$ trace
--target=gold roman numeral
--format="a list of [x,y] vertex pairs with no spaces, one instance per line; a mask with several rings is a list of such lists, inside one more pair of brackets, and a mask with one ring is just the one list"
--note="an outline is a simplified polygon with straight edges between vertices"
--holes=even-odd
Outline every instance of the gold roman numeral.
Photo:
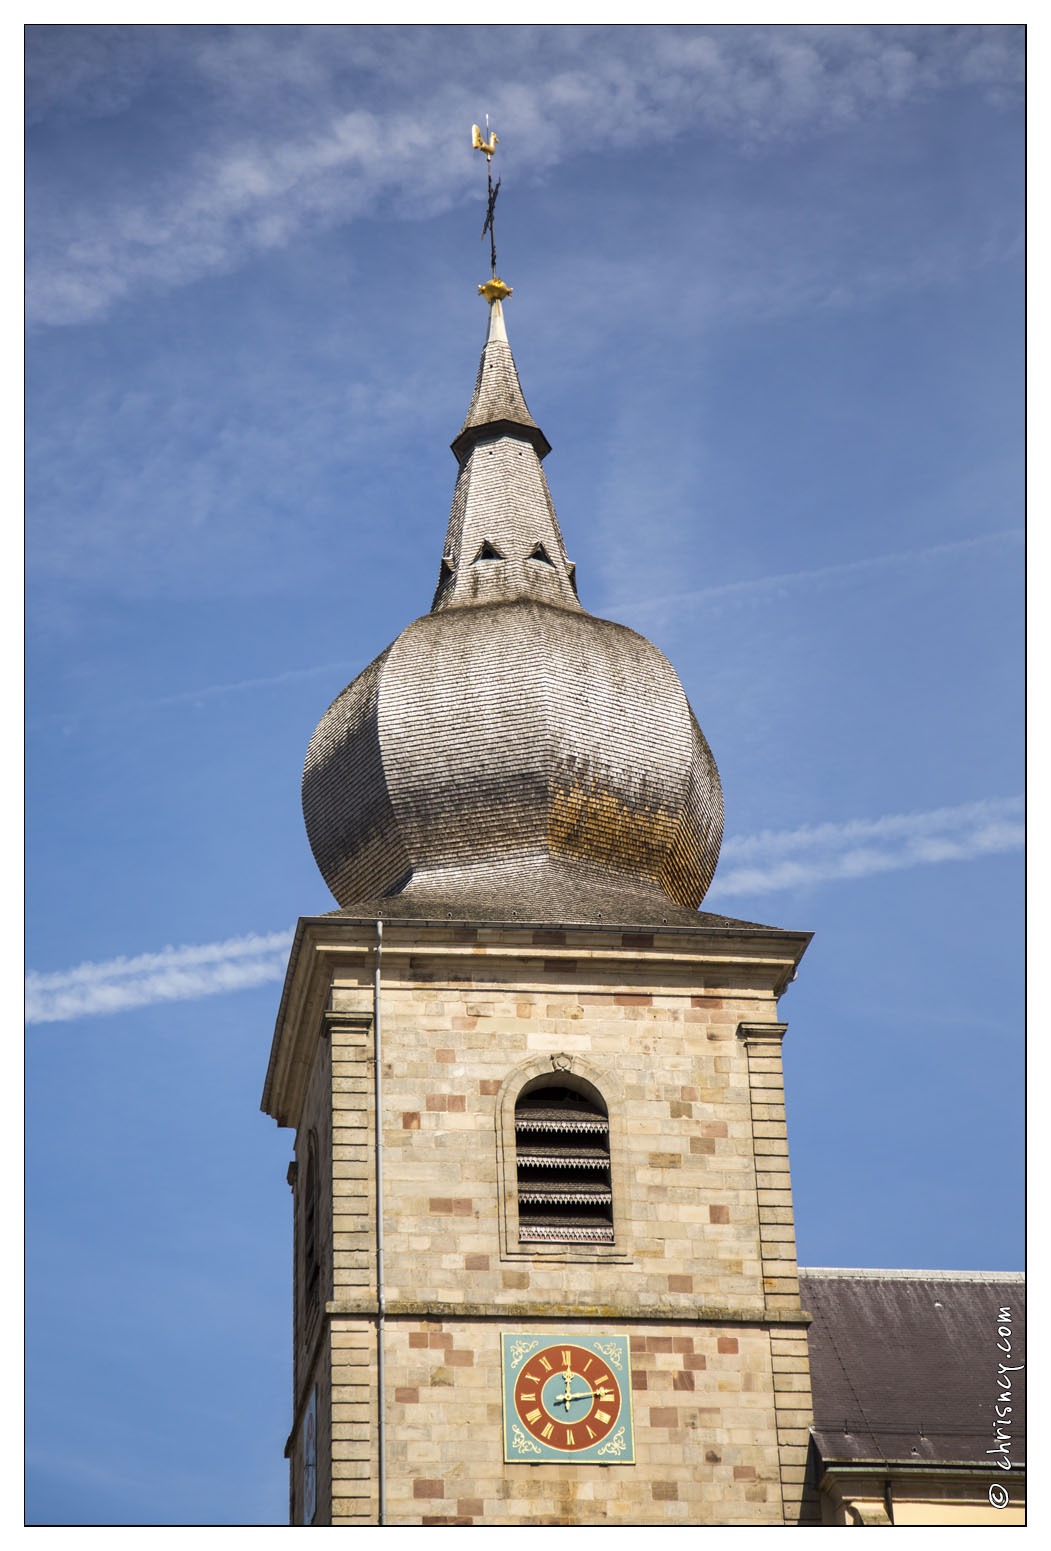
[[586,1373],[592,1364],[593,1360],[593,1356],[589,1356],[587,1362],[583,1366],[581,1370],[582,1373]]
[[602,1411],[596,1411],[595,1416],[598,1421],[602,1423],[607,1423],[611,1421],[611,1417],[610,1414]]
[[588,1434],[589,1438],[593,1439],[597,1436],[592,1430],[589,1425],[585,1424],[585,1430]]
[[542,1383],[542,1375],[534,1375],[528,1372],[526,1372],[524,1376],[532,1382],[537,1383]]
[[548,1373],[552,1372],[551,1364],[547,1361],[545,1357],[542,1356],[538,1359],[541,1365]]
[[542,1430],[540,1436],[545,1439],[549,1438],[552,1433],[554,1423],[548,1422]]
[[568,1350],[562,1350],[562,1360],[564,1366],[570,1366],[571,1362],[571,1352]]
[[536,1392],[520,1392],[519,1399],[523,1402],[536,1400]]
[[567,1446],[573,1446],[575,1442],[573,1429],[566,1428],[566,1442]]
[[526,1420],[528,1424],[533,1424],[542,1416],[541,1408],[537,1407],[526,1414]]

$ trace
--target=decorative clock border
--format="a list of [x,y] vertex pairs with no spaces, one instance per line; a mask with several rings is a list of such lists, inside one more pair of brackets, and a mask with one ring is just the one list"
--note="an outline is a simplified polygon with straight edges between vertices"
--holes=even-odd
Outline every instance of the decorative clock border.
[[[501,1356],[504,1463],[580,1465],[635,1465],[631,1378],[630,1338],[626,1335],[592,1334],[565,1329],[542,1332],[501,1332]],[[577,1434],[575,1447],[556,1446],[557,1432],[553,1430],[551,1443],[531,1430],[514,1404],[516,1383],[533,1358],[554,1348],[580,1350],[598,1359],[598,1367],[614,1377],[615,1392],[619,1395],[616,1411],[606,1429],[588,1445],[581,1442],[581,1424],[587,1432],[586,1417],[571,1430]],[[567,1423],[556,1422],[563,1435],[571,1434]]]

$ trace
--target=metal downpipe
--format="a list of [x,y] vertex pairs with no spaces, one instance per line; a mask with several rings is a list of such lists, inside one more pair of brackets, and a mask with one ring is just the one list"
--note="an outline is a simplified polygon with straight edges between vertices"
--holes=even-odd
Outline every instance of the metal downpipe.
[[386,1525],[386,1470],[384,1339],[385,1294],[383,1223],[383,1143],[382,1120],[381,1013],[380,986],[381,982],[382,922],[377,918],[373,992],[373,1038],[375,1125],[376,1256],[377,1338],[377,1415],[378,1525]]

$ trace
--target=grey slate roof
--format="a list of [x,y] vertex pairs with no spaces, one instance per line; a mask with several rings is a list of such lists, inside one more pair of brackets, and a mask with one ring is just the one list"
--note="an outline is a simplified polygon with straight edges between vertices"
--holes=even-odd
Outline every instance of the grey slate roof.
[[304,817],[315,858],[338,902],[358,915],[373,914],[376,900],[390,901],[384,915],[470,915],[477,918],[613,919],[627,923],[688,923],[711,881],[722,837],[722,794],[715,762],[672,666],[645,637],[583,611],[541,464],[548,445],[524,404],[498,303],[494,302],[473,401],[455,447],[460,466],[432,613],[416,620],[334,701],[310,740],[303,782]]
[[[567,558],[557,518],[540,460],[532,446],[513,434],[502,433],[473,444],[461,466],[457,480],[432,612],[468,605],[501,603],[528,597],[571,611],[581,612],[574,581],[575,569]],[[487,547],[497,552],[493,558],[484,558]]]
[[512,429],[531,443],[541,459],[550,451],[550,445],[528,410],[521,388],[506,334],[501,300],[490,303],[487,337],[478,371],[473,397],[460,432],[451,446],[461,462],[481,431]]
[[[998,1385],[998,1363],[1024,1363],[1025,1283],[1021,1273],[799,1269],[801,1307],[812,1315],[810,1351],[814,1407],[814,1438],[824,1463],[860,1461],[895,1462],[914,1465],[973,1462],[996,1472],[995,1404],[1006,1391]],[[1014,1372],[1012,1380],[1011,1459],[1015,1465],[1025,1462],[1024,1372]],[[1011,1308],[1012,1356],[998,1349],[999,1310]]]
[[349,919],[481,922],[514,922],[539,926],[595,924],[647,928],[662,926],[779,931],[776,927],[677,906],[666,894],[631,877],[619,879],[605,871],[552,858],[538,858],[519,864],[445,875],[420,881],[400,893],[365,898],[328,914]]

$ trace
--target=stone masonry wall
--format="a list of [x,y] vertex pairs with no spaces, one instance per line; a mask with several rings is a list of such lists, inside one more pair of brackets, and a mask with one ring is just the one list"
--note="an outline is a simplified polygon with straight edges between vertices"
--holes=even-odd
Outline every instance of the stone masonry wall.
[[[775,1246],[760,1234],[750,1062],[738,1025],[776,1023],[776,1002],[762,987],[699,986],[691,965],[654,964],[644,949],[631,960],[587,959],[588,945],[576,935],[572,953],[549,944],[522,960],[469,948],[462,959],[385,951],[382,990],[385,1131],[386,1289],[388,1300],[500,1305],[573,1300],[673,1311],[694,1309],[699,1302],[753,1311],[764,1306],[764,1258]],[[626,1154],[625,1211],[616,1223],[615,1259],[586,1246],[531,1247],[524,1265],[500,1258],[496,1098],[510,1073],[553,1056],[568,1056],[571,1067],[599,1087],[614,1085],[623,1093],[620,1107],[610,1104],[612,1139]],[[355,1077],[333,1070],[335,1159],[341,1171],[371,1167],[371,1119],[364,1064]],[[371,960],[365,958],[333,977],[331,1024],[338,1029],[339,1014],[372,1015]],[[349,1237],[336,1244],[334,1298],[360,1295],[372,1264],[355,1258]],[[343,1234],[371,1234],[370,1197],[358,1189],[336,1208]],[[782,1292],[788,1307],[798,1308],[798,1283],[789,1276]],[[772,1097],[784,1106],[777,1073],[754,1075],[775,1081]]]
[[[781,1523],[778,1449],[771,1417],[769,1343],[764,1330],[676,1323],[647,1326],[598,1321],[599,1326],[630,1335],[637,1463],[633,1466],[503,1464],[499,1322],[396,1320],[386,1325],[391,1379],[388,1510],[391,1523],[681,1523]],[[554,1326],[526,1320],[513,1327],[547,1336]]]
[[[381,999],[383,1067],[387,1513],[389,1523],[799,1523],[809,1415],[809,1372],[796,1273],[773,970],[754,952],[699,953],[679,935],[488,928],[404,928],[385,939]],[[375,1200],[371,1055],[372,955],[365,933],[334,961],[325,1029],[331,1049],[332,1287],[330,1304],[332,1485],[316,1521],[364,1523],[376,1517]],[[630,1334],[637,1462],[634,1466],[503,1464],[499,1335],[503,1328],[556,1335],[576,1323],[580,1329]],[[615,1245],[520,1245],[512,1158],[505,1155],[507,1118],[522,1082],[567,1071],[597,1088],[609,1105],[615,1195]]]

